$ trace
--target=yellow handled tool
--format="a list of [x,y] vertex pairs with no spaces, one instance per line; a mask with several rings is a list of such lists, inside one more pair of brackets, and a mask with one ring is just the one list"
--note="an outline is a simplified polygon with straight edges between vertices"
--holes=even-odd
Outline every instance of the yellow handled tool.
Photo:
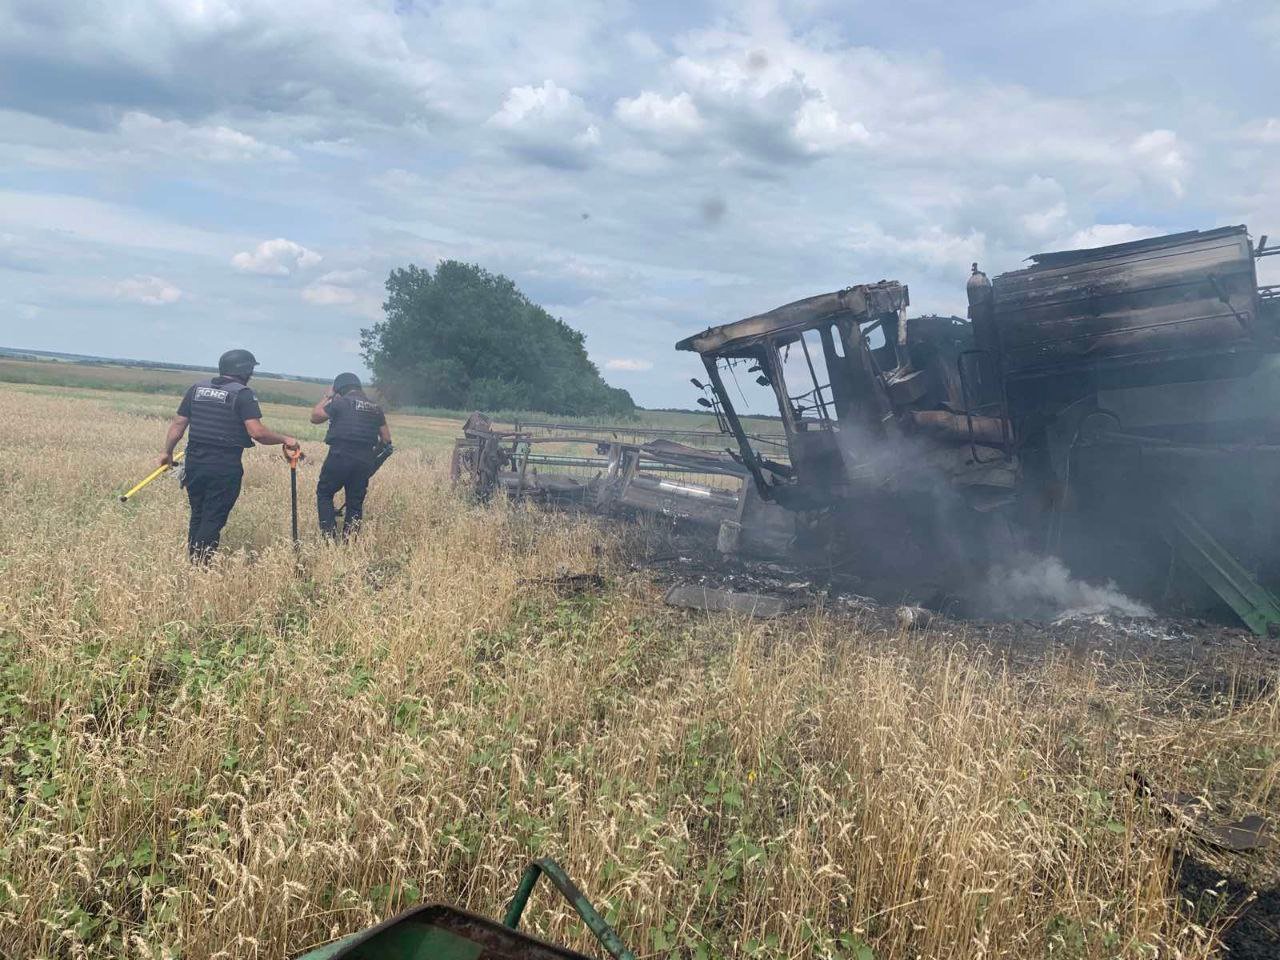
[[127,502],[136,494],[156,479],[170,470],[182,460],[185,455],[185,450],[175,454],[172,458],[171,463],[159,467],[128,491],[119,497],[121,503]]

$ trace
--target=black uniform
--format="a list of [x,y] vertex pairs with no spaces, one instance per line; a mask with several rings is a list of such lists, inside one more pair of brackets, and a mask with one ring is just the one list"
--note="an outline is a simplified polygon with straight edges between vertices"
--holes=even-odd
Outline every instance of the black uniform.
[[245,420],[261,419],[261,409],[251,389],[236,379],[218,376],[193,385],[184,395],[177,412],[190,421],[184,468],[184,481],[191,507],[188,543],[192,559],[206,559],[217,549],[221,531],[239,495],[243,476],[242,451],[254,445],[245,427]]
[[357,389],[344,394],[333,397],[325,407],[330,422],[325,441],[331,448],[322,467],[317,486],[317,501],[320,529],[328,536],[336,536],[336,515],[333,498],[340,489],[345,489],[346,496],[343,535],[348,535],[361,521],[369,479],[373,471],[380,430],[386,423],[384,411]]

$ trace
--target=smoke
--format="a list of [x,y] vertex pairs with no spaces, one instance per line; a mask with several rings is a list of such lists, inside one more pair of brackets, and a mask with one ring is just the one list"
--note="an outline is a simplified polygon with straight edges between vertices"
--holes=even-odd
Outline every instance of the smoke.
[[[948,451],[913,435],[871,436],[856,423],[841,421],[840,443],[848,467],[855,473],[862,467],[894,478],[897,490],[915,493],[916,517],[930,514],[927,554],[913,559],[897,538],[906,567],[894,564],[895,528],[902,519],[885,513],[883,531],[861,530],[862,537],[884,546],[876,555],[881,571],[904,571],[907,576],[937,574],[952,577],[951,589],[960,589],[966,598],[965,608],[972,615],[995,620],[1022,619],[1048,621],[1100,615],[1143,618],[1156,616],[1149,607],[1123,593],[1113,581],[1089,582],[1074,577],[1061,559],[1016,548],[1016,538],[989,543],[981,548],[983,521],[949,480],[948,471],[959,469],[960,460],[948,456]],[[928,571],[928,562],[949,557],[953,563]],[[991,487],[993,494],[1000,495],[1000,487]]]
[[[1111,579],[1089,582],[1076,578],[1061,559],[1027,549],[1036,532],[1015,522],[1020,490],[1016,464],[1005,460],[994,447],[975,450],[964,438],[897,430],[880,431],[861,417],[840,418],[834,439],[840,451],[845,477],[855,485],[859,499],[823,522],[800,530],[822,549],[841,554],[842,571],[880,585],[898,583],[925,596],[947,597],[970,615],[998,620],[1025,619],[1046,621],[1104,615],[1133,618],[1155,617],[1151,608],[1125,594]],[[808,355],[794,351],[783,356],[783,377],[791,394],[828,377],[825,368],[809,372],[810,358],[826,356],[823,343],[811,343]],[[1107,556],[1097,552],[1094,558],[1081,558],[1086,575]],[[850,544],[874,544],[874,550],[850,549]],[[787,365],[797,356],[795,371]]]
[[1131,617],[1154,617],[1154,611],[1120,592],[1112,581],[1098,586],[1074,578],[1062,562],[1054,557],[1022,554],[1009,563],[993,566],[979,593],[978,613],[994,619],[1032,619],[1049,621],[1103,614]]

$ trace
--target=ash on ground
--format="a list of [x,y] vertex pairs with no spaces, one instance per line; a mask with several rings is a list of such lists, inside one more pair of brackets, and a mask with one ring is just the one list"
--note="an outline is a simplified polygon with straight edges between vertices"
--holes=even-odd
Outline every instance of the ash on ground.
[[[643,570],[664,587],[682,583],[710,589],[779,598],[798,616],[820,611],[823,615],[856,618],[863,628],[888,634],[922,633],[939,641],[958,640],[986,649],[1012,664],[1030,665],[1049,656],[1100,657],[1115,662],[1142,659],[1146,667],[1205,695],[1246,687],[1266,690],[1280,671],[1280,638],[1257,638],[1244,628],[1192,617],[1161,616],[1107,584],[1091,584],[1076,579],[1054,558],[1020,557],[1019,562],[991,572],[971,596],[958,596],[940,588],[905,591],[900,584],[850,577],[837,568],[721,556],[695,539],[669,535],[655,538],[650,531],[627,544],[633,568]],[[904,606],[928,615],[901,615]]]

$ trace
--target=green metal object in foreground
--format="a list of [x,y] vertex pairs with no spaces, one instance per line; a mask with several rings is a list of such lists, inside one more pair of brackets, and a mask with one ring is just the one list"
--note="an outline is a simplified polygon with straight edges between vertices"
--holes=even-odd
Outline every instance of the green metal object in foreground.
[[1280,625],[1280,603],[1271,592],[1259,584],[1237,560],[1189,513],[1178,505],[1170,505],[1170,521],[1166,529],[1166,536],[1176,549],[1179,557],[1239,616],[1255,635],[1266,636]]
[[615,960],[636,960],[630,952],[555,860],[540,859],[528,865],[502,925],[451,906],[433,904],[413,908],[374,927],[302,954],[295,960],[590,960],[585,955],[541,941],[516,929],[538,878],[545,873]]
[[598,940],[615,960],[635,960],[635,956],[625,946],[607,922],[599,914],[558,863],[550,858],[541,858],[530,863],[523,875],[520,884],[504,919],[504,924],[512,930],[517,928],[530,895],[539,877],[544,873],[570,903]]

